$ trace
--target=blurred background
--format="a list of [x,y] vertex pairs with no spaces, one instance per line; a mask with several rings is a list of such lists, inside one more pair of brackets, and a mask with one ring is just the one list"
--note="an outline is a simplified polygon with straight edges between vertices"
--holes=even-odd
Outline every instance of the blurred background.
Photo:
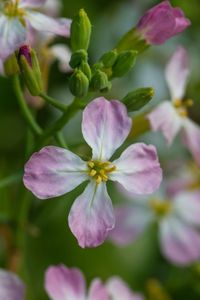
[[[129,246],[121,248],[115,247],[109,241],[96,249],[80,249],[67,224],[67,217],[71,204],[84,187],[84,184],[74,191],[62,197],[41,202],[32,196],[29,192],[25,192],[21,180],[24,163],[27,159],[24,147],[27,131],[27,127],[20,113],[15,96],[12,89],[12,80],[5,78],[0,78],[0,237],[0,266],[13,269],[16,262],[23,257],[21,273],[28,287],[28,299],[48,300],[43,287],[45,270],[49,265],[54,264],[64,263],[68,266],[75,266],[80,268],[86,276],[88,283],[95,277],[100,277],[104,280],[113,275],[118,275],[127,281],[134,290],[146,292],[152,279],[157,279],[165,291],[158,300],[171,299],[181,300],[188,299],[196,300],[200,298],[200,272],[196,266],[183,269],[169,264],[160,253],[157,240],[157,227],[152,225],[136,242]],[[147,110],[154,106],[158,102],[169,98],[169,94],[164,77],[164,70],[166,63],[179,44],[185,46],[189,52],[191,63],[191,72],[186,96],[194,100],[194,106],[190,112],[192,117],[196,122],[200,122],[200,34],[200,20],[199,16],[200,8],[199,0],[173,0],[171,5],[181,7],[193,25],[181,35],[170,40],[161,47],[153,47],[140,56],[134,69],[125,78],[113,81],[113,88],[108,97],[119,99],[129,91],[139,87],[148,86],[155,88],[155,96]],[[61,16],[72,18],[80,8],[84,8],[88,14],[93,25],[93,31],[90,49],[90,59],[93,63],[107,50],[113,48],[121,36],[137,23],[140,16],[148,9],[161,1],[149,0],[100,0],[84,0],[66,1],[62,0]],[[12,231],[8,228],[15,228],[16,222],[20,217],[19,207],[23,197],[32,203],[28,223],[26,230],[26,238],[21,241],[22,252],[15,251],[12,236]],[[72,98],[68,90],[67,75],[59,73],[56,62],[52,67],[49,86],[49,93],[67,104]],[[158,146],[159,155],[164,165],[169,160],[180,158],[180,155],[188,155],[180,145],[178,139],[170,150],[166,148],[164,140],[161,136],[148,133],[143,136],[142,140],[150,141]],[[81,114],[79,114],[65,127],[65,137],[68,144],[73,148],[76,153],[87,153],[88,149],[79,143],[83,140],[81,133]],[[58,115],[48,106],[38,110],[38,120],[42,126],[49,124]],[[121,194],[112,185],[108,187],[112,194],[113,202],[124,201],[125,197]],[[10,263],[9,257],[12,253],[13,257]],[[66,43],[69,41],[61,40]]]

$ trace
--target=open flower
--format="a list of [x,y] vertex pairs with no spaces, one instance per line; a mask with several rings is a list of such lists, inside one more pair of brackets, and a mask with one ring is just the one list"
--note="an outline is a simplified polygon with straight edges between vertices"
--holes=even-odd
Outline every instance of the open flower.
[[163,134],[169,146],[170,145],[179,131],[181,131],[183,142],[191,152],[198,164],[200,164],[200,127],[193,122],[193,121],[189,119],[188,114],[187,108],[192,105],[192,100],[184,100],[184,96],[188,74],[189,74],[188,60],[188,56],[186,51],[183,47],[179,47],[172,57],[168,64],[166,68],[166,78],[171,94],[171,101],[165,101],[153,110],[147,117],[149,120],[153,131],[161,131]]
[[38,31],[44,31],[67,37],[69,36],[70,32],[70,20],[66,19],[55,19],[47,16],[41,13],[34,10],[45,4],[46,0],[10,0],[6,1],[0,14],[0,42],[1,46],[0,51],[0,59],[4,60],[17,49],[23,44],[25,43],[29,32],[30,28],[33,28]]
[[25,289],[24,285],[20,279],[13,273],[0,269],[0,299],[3,300],[24,300],[25,298]]
[[129,205],[117,207],[115,212],[116,216],[116,226],[110,235],[111,240],[118,245],[126,245],[133,241],[152,223],[156,221],[158,222],[159,240],[162,253],[171,262],[178,265],[188,265],[200,259],[200,231],[199,233],[200,225],[200,190],[196,191],[183,191],[170,198],[170,200],[163,195],[163,198],[155,196],[148,199],[144,199],[136,201]]
[[148,10],[145,14],[140,20],[137,26],[137,29],[140,35],[146,40],[148,44],[154,45],[158,45],[163,44],[167,40],[172,37],[180,33],[186,29],[190,25],[190,21],[185,18],[183,11],[179,8],[173,8],[169,1],[165,1]]
[[82,128],[83,135],[87,143],[92,149],[92,158],[88,162],[84,161],[68,150],[62,148],[51,146],[45,147],[37,153],[34,153],[25,166],[24,183],[26,187],[34,193],[39,199],[45,199],[60,196],[72,190],[86,180],[90,182],[84,191],[76,200],[73,205],[69,214],[69,225],[71,230],[78,240],[80,247],[91,247],[99,245],[104,241],[107,236],[109,231],[114,227],[115,221],[111,199],[107,193],[106,184],[108,180],[116,181],[123,185],[127,190],[136,194],[148,194],[153,192],[159,187],[162,177],[162,171],[158,159],[156,150],[154,146],[141,143],[135,144],[130,146],[122,153],[120,157],[112,162],[110,160],[116,149],[120,147],[128,135],[132,124],[131,118],[128,117],[126,107],[120,102],[116,100],[108,101],[102,97],[94,100],[88,104],[83,113]]
[[77,269],[73,268],[69,269],[63,265],[56,266],[52,266],[47,269],[45,279],[45,287],[48,294],[51,300],[89,300],[141,300],[144,298],[138,294],[133,294],[126,284],[118,277],[114,277],[109,280],[106,284],[103,284],[100,279],[94,279],[91,284],[88,293],[86,293],[86,286],[83,274]]

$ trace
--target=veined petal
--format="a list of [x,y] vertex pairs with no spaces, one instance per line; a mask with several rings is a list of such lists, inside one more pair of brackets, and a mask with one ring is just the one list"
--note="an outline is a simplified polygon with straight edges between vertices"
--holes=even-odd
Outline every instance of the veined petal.
[[25,300],[25,289],[24,285],[20,279],[14,274],[10,272],[0,269],[0,299],[5,300]]
[[200,127],[191,120],[187,118],[185,118],[183,124],[183,142],[191,152],[194,158],[199,165],[200,165]]
[[107,283],[107,288],[110,296],[112,300],[142,300],[144,299],[142,295],[136,294],[135,294],[131,291],[127,285],[123,280],[116,276],[110,278]]
[[102,280],[96,279],[92,281],[91,286],[89,290],[89,294],[87,299],[90,300],[108,300],[110,299],[106,288],[101,281]]
[[61,72],[65,72],[65,73],[70,71],[71,70],[72,70],[69,64],[69,63],[71,56],[71,52],[69,48],[65,45],[59,44],[57,44],[53,46],[49,49],[55,58],[56,59],[58,60],[59,64],[60,65],[58,65]]
[[95,247],[103,243],[107,236],[109,231],[113,229],[115,222],[114,218],[114,214],[111,200],[107,192],[106,185],[105,183],[96,184],[96,182],[90,182],[84,191],[75,201],[70,211],[68,220],[70,228],[73,233],[76,237],[80,246],[84,248],[85,247]]
[[113,154],[116,149],[121,146],[124,141],[128,135],[130,130],[132,121],[128,116],[127,111],[125,105],[116,100],[111,100],[109,101],[102,97],[101,97],[94,100],[88,104],[83,113],[82,130],[84,138],[93,151],[93,159],[108,160]]
[[74,268],[70,269],[66,267],[63,265],[60,265],[56,266],[52,266],[47,269],[45,276],[45,288],[47,293],[52,300],[85,300],[85,282],[84,278],[82,274],[79,270]]
[[171,103],[167,101],[165,101],[148,114],[147,117],[149,120],[153,131],[161,131],[165,138],[168,145],[171,145],[175,137],[179,131],[181,127],[182,123],[182,120]]
[[0,19],[0,59],[4,60],[17,49],[25,42],[26,38],[26,30],[24,26],[19,22],[18,18],[9,18],[1,14]]
[[82,161],[79,157],[68,150],[61,148],[53,146],[48,146],[33,154],[25,166],[25,172],[23,180],[26,187],[31,190],[34,195],[41,199],[45,199],[59,196],[64,194],[72,190],[76,187],[83,182],[88,179],[86,162]]
[[22,8],[36,8],[40,7],[45,4],[47,0],[20,0],[19,7]]
[[162,251],[165,256],[172,262],[178,265],[186,265],[191,263],[199,259],[200,259],[200,233],[188,224],[174,217],[169,217],[162,220],[160,224],[160,239]]
[[61,36],[68,37],[70,36],[70,31],[71,21],[72,20],[63,18],[57,19],[55,19],[47,16],[43,14],[42,13],[29,11],[26,16],[27,18],[27,22],[30,23],[33,28],[39,31],[43,31],[53,33]]
[[189,73],[189,60],[187,51],[183,47],[179,47],[173,55],[167,65],[165,73],[167,82],[172,96],[172,99],[182,99],[185,93],[185,91],[187,80]]
[[156,148],[152,145],[147,145],[142,143],[138,143],[128,147],[122,154],[119,159],[115,160],[112,164],[116,166],[116,170],[109,175],[109,179],[119,182],[125,189],[132,193],[137,194],[149,194],[154,192],[159,186],[161,182],[162,178],[162,170],[159,163]]

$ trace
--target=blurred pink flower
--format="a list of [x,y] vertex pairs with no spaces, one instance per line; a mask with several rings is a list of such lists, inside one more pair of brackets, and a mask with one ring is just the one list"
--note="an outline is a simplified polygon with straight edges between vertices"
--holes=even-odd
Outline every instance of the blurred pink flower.
[[25,186],[35,194],[39,199],[45,199],[60,196],[72,190],[85,181],[90,181],[82,194],[76,200],[73,205],[69,214],[69,225],[71,230],[78,240],[80,247],[92,247],[100,245],[105,239],[110,231],[115,225],[112,202],[107,192],[106,185],[107,180],[117,181],[127,190],[136,194],[149,194],[156,190],[159,186],[162,179],[162,174],[155,147],[151,145],[146,145],[142,143],[138,143],[130,146],[122,153],[120,157],[112,162],[109,161],[116,149],[120,147],[127,137],[131,128],[132,120],[128,116],[126,107],[121,102],[114,100],[109,101],[102,97],[100,97],[89,103],[83,112],[82,129],[83,135],[87,143],[92,149],[92,159],[86,162],[68,150],[53,146],[45,147],[37,153],[34,153],[25,166],[24,182]]
[[138,31],[147,42],[148,44],[157,45],[163,44],[167,40],[172,37],[182,32],[191,24],[189,20],[185,18],[183,11],[179,8],[173,8],[169,1],[164,1],[147,11],[143,17],[140,20],[137,26]]
[[163,134],[168,144],[170,146],[179,131],[180,131],[182,136],[183,142],[191,152],[198,164],[200,164],[200,127],[188,118],[187,107],[192,105],[192,101],[183,99],[186,87],[187,80],[189,72],[188,60],[188,56],[187,52],[183,47],[179,47],[170,60],[166,68],[166,79],[171,93],[171,97],[172,101],[165,101],[159,105],[151,112],[147,116],[150,122],[153,131],[161,131]]
[[13,273],[0,269],[0,299],[3,300],[24,300],[25,298],[25,289],[24,285],[20,279]]
[[51,300],[87,300],[142,300],[144,299],[141,295],[137,294],[133,294],[131,290],[128,287],[120,278],[116,277],[111,278],[105,285],[100,279],[94,279],[91,284],[91,285],[87,294],[86,289],[86,285],[84,277],[82,273],[77,269],[73,268],[69,269],[63,265],[56,266],[51,266],[47,269],[45,279],[45,287],[48,294]]

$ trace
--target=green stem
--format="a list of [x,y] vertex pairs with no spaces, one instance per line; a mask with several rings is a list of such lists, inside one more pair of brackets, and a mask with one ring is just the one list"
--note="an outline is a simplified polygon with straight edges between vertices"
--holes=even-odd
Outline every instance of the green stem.
[[12,175],[0,180],[0,189],[7,187],[21,180],[22,178],[22,173],[23,175],[22,171],[17,172],[16,174]]
[[20,82],[18,76],[14,76],[14,88],[17,98],[17,99],[23,115],[30,128],[35,135],[39,136],[42,134],[42,130],[35,120],[30,110],[24,97],[23,93],[21,89]]
[[40,93],[40,97],[41,97],[47,102],[56,108],[64,112],[66,111],[68,106],[58,101],[42,92]]
[[56,134],[55,132],[55,138],[57,142],[60,146],[64,148],[68,148],[68,146],[65,141],[63,134],[61,132],[57,132]]

